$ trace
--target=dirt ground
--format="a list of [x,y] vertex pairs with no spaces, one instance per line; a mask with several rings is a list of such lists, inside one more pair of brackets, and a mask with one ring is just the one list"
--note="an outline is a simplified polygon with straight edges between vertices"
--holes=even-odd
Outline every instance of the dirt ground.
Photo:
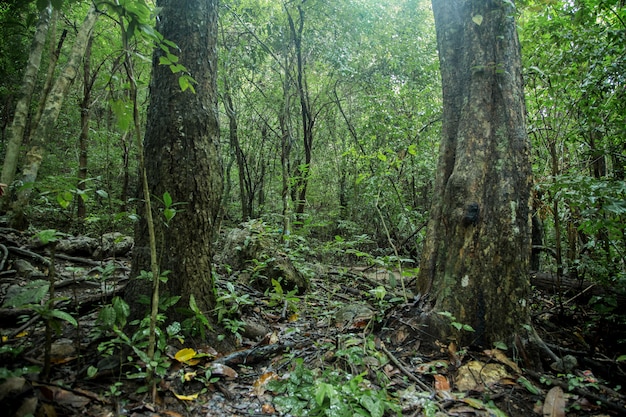
[[[77,326],[65,325],[52,337],[50,378],[45,382],[37,373],[28,373],[28,366],[44,367],[45,326],[41,317],[27,310],[0,308],[0,330],[2,337],[0,368],[25,371],[22,376],[0,382],[1,415],[70,416],[264,416],[293,415],[277,397],[302,395],[296,391],[280,393],[270,381],[293,381],[300,362],[317,378],[327,377],[335,369],[346,380],[335,387],[340,391],[358,379],[357,393],[386,391],[390,402],[397,405],[397,413],[404,416],[626,416],[625,365],[615,361],[624,345],[624,329],[600,322],[591,330],[592,314],[585,306],[567,305],[564,310],[552,294],[536,291],[533,307],[535,329],[562,362],[546,362],[542,373],[518,368],[514,349],[472,350],[444,342],[429,348],[422,341],[425,330],[416,325],[417,304],[409,291],[404,298],[398,274],[377,268],[310,265],[313,272],[309,293],[298,297],[263,293],[230,276],[219,283],[224,293],[249,294],[241,308],[241,320],[247,324],[240,331],[240,346],[235,352],[219,355],[199,338],[169,339],[164,350],[169,364],[155,392],[145,392],[146,379],[129,379],[119,375],[138,363],[125,364],[125,358],[101,351],[107,336],[96,333],[98,309],[123,289],[129,274],[129,259],[122,257],[100,260],[58,253],[55,257],[56,293],[63,301],[57,306],[77,318]],[[4,300],[30,280],[46,277],[51,267],[43,261],[53,256],[43,248],[29,247],[21,251],[7,251],[0,269],[0,292]],[[37,269],[28,277],[16,272],[16,260],[27,259]],[[5,232],[2,244],[7,247],[20,239]],[[323,415],[338,415],[330,407]],[[408,289],[413,285],[409,276],[405,283]],[[384,415],[372,408],[370,415]],[[101,275],[108,264],[106,281]]]

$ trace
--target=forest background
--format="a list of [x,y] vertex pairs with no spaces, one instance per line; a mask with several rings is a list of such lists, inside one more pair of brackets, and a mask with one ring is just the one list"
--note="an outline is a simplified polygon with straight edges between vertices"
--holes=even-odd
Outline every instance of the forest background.
[[[222,2],[219,7],[218,56],[218,85],[224,189],[221,199],[223,227],[259,218],[271,229],[290,236],[290,243],[306,256],[339,263],[349,259],[388,265],[403,260],[408,265],[420,258],[432,198],[440,135],[442,98],[433,18],[429,0],[395,0],[382,3],[360,0],[338,2],[306,1],[297,10],[277,1]],[[133,86],[124,63],[130,47],[141,119],[145,122],[153,45],[168,45],[150,28],[154,17],[143,2],[122,1],[112,3],[103,15],[89,23],[90,2],[57,0],[46,10],[47,2],[3,2],[0,6],[0,62],[1,149],[4,163],[1,181],[9,186],[3,209],[11,212],[15,227],[52,228],[66,233],[98,235],[114,231],[129,232],[137,218],[138,159],[133,120]],[[528,132],[532,142],[533,177],[533,269],[618,290],[588,301],[606,320],[623,322],[616,297],[626,286],[625,176],[626,155],[626,13],[622,0],[530,0],[517,3],[526,95]],[[173,47],[161,63],[180,73],[180,89],[194,89]],[[88,23],[94,25],[77,63],[72,51]],[[30,83],[32,98],[21,111],[16,105]],[[33,63],[29,58],[35,46],[42,47],[41,62]],[[38,121],[49,117],[54,108],[58,116],[40,131]],[[17,132],[24,140],[13,150],[9,144]],[[120,21],[131,36],[121,36]]]

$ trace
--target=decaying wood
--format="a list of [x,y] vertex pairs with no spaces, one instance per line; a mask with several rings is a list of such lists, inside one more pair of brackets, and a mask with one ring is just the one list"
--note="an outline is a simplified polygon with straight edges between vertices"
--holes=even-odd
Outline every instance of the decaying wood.
[[587,297],[596,296],[606,296],[608,295],[615,296],[619,306],[626,305],[626,296],[617,293],[609,288],[604,287],[588,281],[572,278],[568,276],[562,276],[559,280],[556,274],[534,271],[531,274],[531,284],[539,289],[555,293],[572,294],[570,300],[573,301],[586,295]]
[[297,348],[313,344],[309,341],[304,341],[300,342],[278,343],[248,349],[235,352],[217,359],[212,362],[227,365],[254,364],[270,358],[272,356],[284,352],[285,350]]

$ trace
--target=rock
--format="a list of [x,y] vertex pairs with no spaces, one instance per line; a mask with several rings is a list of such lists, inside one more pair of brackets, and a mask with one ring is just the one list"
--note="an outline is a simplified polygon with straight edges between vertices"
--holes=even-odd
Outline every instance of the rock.
[[297,288],[300,294],[304,293],[309,287],[309,282],[306,276],[296,267],[292,261],[282,250],[282,246],[280,242],[280,234],[270,228],[263,222],[257,220],[253,220],[248,222],[242,223],[241,228],[235,228],[228,233],[222,252],[217,259],[220,264],[229,265],[232,270],[241,272],[240,277],[248,277],[250,284],[262,291],[272,287],[272,279],[279,280],[286,292]]
[[97,239],[91,237],[85,236],[79,236],[75,237],[71,237],[66,239],[63,239],[58,242],[55,250],[69,255],[82,256],[91,256],[98,247],[99,243]]
[[101,239],[101,246],[94,252],[94,257],[98,259],[102,259],[110,257],[128,256],[134,245],[134,240],[132,237],[126,236],[118,232],[104,234]]
[[346,304],[335,313],[335,326],[342,329],[348,329],[361,328],[374,317],[374,311],[369,307],[363,304]]
[[13,261],[13,268],[17,271],[20,276],[27,278],[36,278],[46,276],[30,263],[28,261],[21,259],[17,259]]

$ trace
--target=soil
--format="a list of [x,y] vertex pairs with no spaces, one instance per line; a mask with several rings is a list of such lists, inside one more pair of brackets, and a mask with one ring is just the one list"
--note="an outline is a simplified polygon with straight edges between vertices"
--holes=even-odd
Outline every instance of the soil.
[[[276,291],[261,292],[238,279],[237,274],[222,277],[218,284],[223,291],[247,296],[240,309],[239,347],[236,351],[219,354],[199,336],[168,340],[162,350],[169,363],[154,391],[146,392],[146,378],[130,379],[124,376],[143,370],[142,361],[131,350],[109,356],[103,349],[112,334],[98,332],[98,311],[123,289],[130,269],[129,260],[123,256],[102,259],[51,252],[49,247],[31,245],[32,240],[17,232],[3,230],[2,246],[7,249],[0,265],[0,293],[3,304],[30,281],[48,278],[51,270],[49,260],[54,258],[56,308],[77,318],[77,327],[60,320],[59,332],[52,335],[50,375],[48,379],[26,367],[44,368],[46,333],[44,322],[31,308],[0,308],[0,370],[24,371],[23,375],[6,380],[0,373],[0,401],[3,415],[68,416],[268,416],[291,415],[279,407],[279,394],[268,381],[288,379],[300,358],[308,369],[317,369],[318,375],[335,368],[348,378],[363,378],[363,389],[386,390],[391,401],[399,405],[400,415],[467,416],[609,416],[626,415],[624,364],[615,361],[624,351],[625,328],[616,321],[602,319],[585,305],[578,305],[576,296],[561,301],[552,293],[537,290],[534,299],[534,325],[540,336],[561,360],[558,364],[547,361],[542,372],[519,369],[513,349],[478,350],[440,342],[431,347],[422,342],[425,330],[414,323],[419,311],[413,293],[403,294],[399,273],[370,267],[309,264],[310,288],[305,295],[278,295]],[[18,261],[27,261],[36,268],[21,267],[17,273]],[[406,278],[406,289],[414,286],[411,276]]]

